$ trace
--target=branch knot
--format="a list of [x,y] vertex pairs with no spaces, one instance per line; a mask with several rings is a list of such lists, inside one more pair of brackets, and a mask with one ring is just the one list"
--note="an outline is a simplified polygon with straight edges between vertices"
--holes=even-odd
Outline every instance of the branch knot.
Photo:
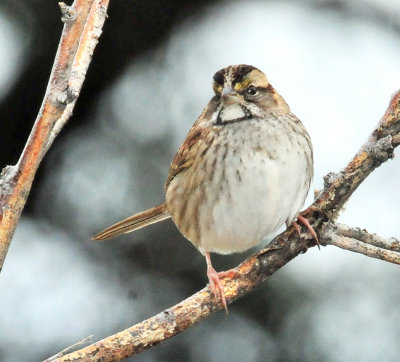
[[65,23],[71,23],[75,21],[76,19],[76,12],[72,7],[67,5],[63,2],[59,2],[59,5],[61,10],[62,18],[61,16],[61,21]]
[[378,166],[389,159],[395,158],[394,157],[394,148],[392,142],[392,137],[393,136],[389,135],[380,139],[371,147],[369,147],[370,154],[372,159],[377,165]]
[[[329,172],[328,174],[323,177],[324,183],[324,189],[326,189],[330,186],[337,180],[339,179],[341,175],[338,173],[333,172]],[[322,191],[318,192],[321,193],[321,192]]]
[[5,208],[8,208],[8,204],[6,201],[6,197],[12,193],[13,188],[15,185],[15,178],[17,174],[17,170],[15,166],[7,166],[2,169],[2,170],[0,174],[0,216]]
[[61,92],[57,98],[57,100],[60,104],[65,105],[69,104],[76,100],[78,98],[79,94],[76,90],[67,86],[67,88],[63,91]]

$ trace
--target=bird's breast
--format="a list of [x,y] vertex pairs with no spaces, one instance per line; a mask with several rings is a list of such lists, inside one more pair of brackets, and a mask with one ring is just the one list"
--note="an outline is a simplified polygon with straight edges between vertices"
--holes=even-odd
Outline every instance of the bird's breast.
[[218,252],[224,254],[246,250],[260,243],[264,237],[276,231],[287,221],[294,218],[304,202],[312,175],[306,174],[312,152],[311,145],[307,148],[308,143],[296,134],[291,127],[284,127],[277,123],[241,122],[233,127],[225,127],[213,136],[213,141],[206,153],[196,155],[192,167],[173,179],[167,190],[167,204],[173,220],[182,233],[202,251]]

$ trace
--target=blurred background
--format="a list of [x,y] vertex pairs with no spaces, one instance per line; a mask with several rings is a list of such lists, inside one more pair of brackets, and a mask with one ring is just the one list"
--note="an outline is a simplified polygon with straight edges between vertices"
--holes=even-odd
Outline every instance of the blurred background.
[[[400,87],[400,3],[396,0],[198,1],[149,0],[144,2],[112,0],[103,32],[73,117],[56,140],[40,168],[0,277],[0,361],[35,361],[44,359],[92,333],[95,341],[122,330],[175,304],[206,285],[206,264],[200,253],[181,236],[170,220],[108,242],[94,243],[89,240],[92,235],[115,221],[164,201],[164,183],[171,160],[189,129],[212,95],[211,80],[215,71],[230,64],[247,63],[262,69],[307,128],[313,140],[315,156],[315,177],[307,203],[312,202],[312,190],[322,188],[324,174],[343,168],[365,140],[386,109],[392,93]],[[400,361],[400,267],[332,247],[323,247],[319,252],[315,247],[291,262],[255,291],[232,305],[228,316],[221,312],[178,336],[136,357],[138,361]],[[0,0],[0,168],[17,162],[41,104],[62,29],[57,1],[33,0]],[[374,172],[352,197],[340,221],[385,236],[400,237],[400,195],[399,191],[400,161],[399,156]],[[212,257],[217,271],[233,267],[245,258],[246,254]]]

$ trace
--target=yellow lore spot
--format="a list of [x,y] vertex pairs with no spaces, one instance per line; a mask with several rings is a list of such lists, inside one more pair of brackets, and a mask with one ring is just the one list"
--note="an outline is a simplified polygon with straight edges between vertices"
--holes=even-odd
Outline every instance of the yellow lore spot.
[[213,82],[213,90],[217,93],[218,93],[222,92],[223,86],[219,84],[218,84],[215,82]]

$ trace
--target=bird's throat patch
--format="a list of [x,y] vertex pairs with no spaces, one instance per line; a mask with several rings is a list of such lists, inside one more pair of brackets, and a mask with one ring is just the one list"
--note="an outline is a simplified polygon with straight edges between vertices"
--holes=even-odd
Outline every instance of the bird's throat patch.
[[230,123],[244,121],[252,118],[253,117],[251,112],[248,108],[241,104],[236,103],[231,105],[222,107],[218,114],[216,125],[224,125]]

